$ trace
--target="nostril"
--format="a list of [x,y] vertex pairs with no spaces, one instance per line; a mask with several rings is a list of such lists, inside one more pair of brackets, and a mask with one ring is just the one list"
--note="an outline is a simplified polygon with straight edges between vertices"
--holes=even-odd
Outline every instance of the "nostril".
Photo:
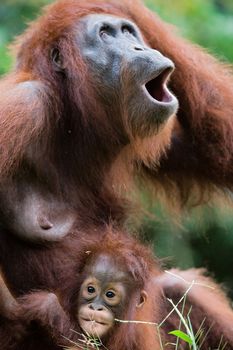
[[97,307],[97,311],[103,311],[103,307],[102,306],[98,306],[100,307]]
[[94,310],[94,308],[92,304],[89,304],[89,308],[92,310]]
[[140,46],[136,46],[135,45],[134,50],[140,51],[144,51],[144,48]]

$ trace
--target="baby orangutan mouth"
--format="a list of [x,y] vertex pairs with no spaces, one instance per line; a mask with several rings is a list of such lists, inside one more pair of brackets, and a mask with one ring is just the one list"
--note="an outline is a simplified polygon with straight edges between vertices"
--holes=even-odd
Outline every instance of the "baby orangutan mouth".
[[100,338],[104,337],[109,331],[112,327],[114,323],[114,319],[110,312],[107,308],[103,307],[100,308],[95,310],[91,309],[94,307],[93,304],[89,304],[81,307],[79,314],[79,324],[83,331],[87,334],[94,337],[96,336]]

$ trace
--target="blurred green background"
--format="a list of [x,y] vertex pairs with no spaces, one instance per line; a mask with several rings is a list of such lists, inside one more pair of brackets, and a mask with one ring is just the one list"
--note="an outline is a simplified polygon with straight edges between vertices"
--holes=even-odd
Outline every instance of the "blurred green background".
[[[160,205],[156,204],[152,209],[153,217],[145,217],[143,229],[148,239],[152,240],[155,247],[156,254],[163,258],[165,266],[169,267],[175,265],[184,268],[195,266],[199,267],[204,266],[214,275],[219,282],[223,282],[228,286],[231,297],[233,296],[233,210],[217,206],[213,208],[207,207],[192,211],[191,215],[186,213],[180,222],[175,223]],[[233,62],[233,0],[146,0],[148,6],[160,14],[162,18],[178,26],[181,34],[204,47],[224,61]],[[41,7],[50,1],[42,0],[1,0],[0,7],[0,75],[7,73],[11,66],[12,62],[7,50],[7,46],[12,40],[14,36],[22,32],[25,28],[27,23],[38,15]]]

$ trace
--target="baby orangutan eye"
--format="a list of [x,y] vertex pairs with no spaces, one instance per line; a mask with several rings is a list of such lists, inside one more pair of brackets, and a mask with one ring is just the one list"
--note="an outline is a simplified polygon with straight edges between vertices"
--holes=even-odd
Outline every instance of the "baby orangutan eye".
[[106,297],[111,299],[112,298],[113,298],[117,295],[112,291],[107,291],[106,293]]
[[87,289],[88,293],[91,294],[95,293],[96,290],[95,289],[93,286],[88,286]]

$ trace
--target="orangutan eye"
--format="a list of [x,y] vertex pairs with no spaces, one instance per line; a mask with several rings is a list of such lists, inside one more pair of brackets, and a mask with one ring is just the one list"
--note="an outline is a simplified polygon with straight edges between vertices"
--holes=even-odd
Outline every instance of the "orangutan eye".
[[111,27],[108,25],[103,25],[100,29],[99,33],[100,37],[102,37],[106,36],[111,35],[112,31]]
[[129,25],[123,25],[121,29],[121,30],[123,34],[136,36],[136,34],[134,28]]
[[88,286],[87,289],[88,293],[91,294],[95,293],[96,290],[95,289],[93,286]]
[[112,291],[107,291],[106,293],[106,297],[112,299],[110,298],[114,298],[116,294]]

